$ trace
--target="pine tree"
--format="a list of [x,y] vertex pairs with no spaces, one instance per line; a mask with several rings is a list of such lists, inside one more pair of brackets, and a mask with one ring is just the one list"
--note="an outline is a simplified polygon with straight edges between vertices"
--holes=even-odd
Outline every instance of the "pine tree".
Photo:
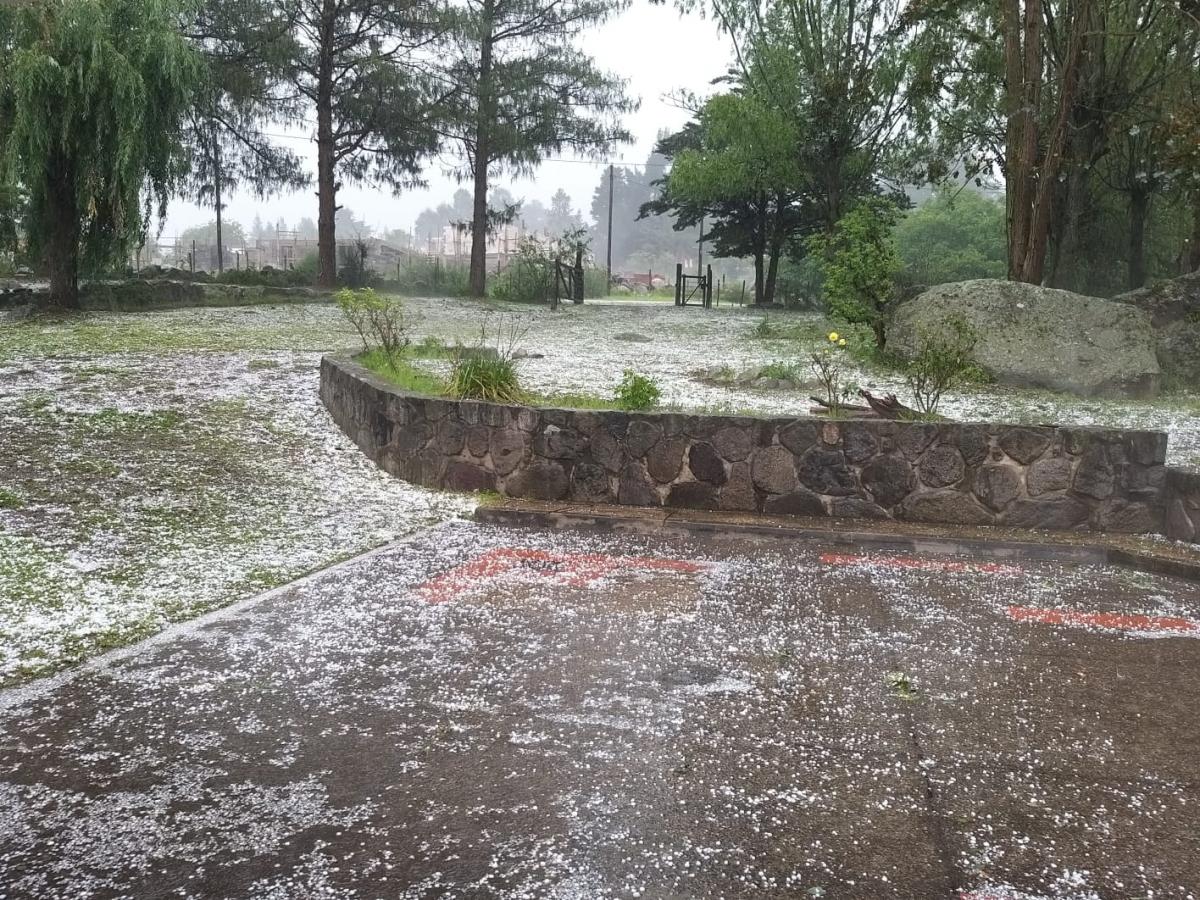
[[624,0],[466,0],[457,24],[454,55],[447,76],[460,90],[452,98],[453,113],[444,134],[460,146],[467,161],[458,174],[473,183],[472,240],[470,283],[472,294],[483,297],[486,287],[486,241],[489,218],[488,189],[489,176],[505,169],[528,173],[549,153],[567,149],[583,153],[603,152],[616,142],[630,139],[619,121],[620,115],[635,108],[621,80],[600,71],[576,44],[576,38],[626,6]]

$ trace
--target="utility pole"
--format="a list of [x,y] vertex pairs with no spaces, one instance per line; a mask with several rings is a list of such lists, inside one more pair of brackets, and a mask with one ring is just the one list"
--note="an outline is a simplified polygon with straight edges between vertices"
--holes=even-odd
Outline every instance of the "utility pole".
[[703,274],[703,233],[705,225],[705,218],[702,216],[698,241],[698,255],[697,274],[699,275]]
[[612,241],[613,219],[614,187],[614,165],[610,163],[609,168],[609,189],[608,212],[607,243],[607,283],[609,291],[611,291],[612,283]]

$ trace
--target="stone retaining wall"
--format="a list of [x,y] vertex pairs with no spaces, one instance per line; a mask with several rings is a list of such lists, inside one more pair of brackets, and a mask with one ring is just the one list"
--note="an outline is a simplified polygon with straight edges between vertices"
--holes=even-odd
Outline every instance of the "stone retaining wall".
[[1167,478],[1166,489],[1165,534],[1172,539],[1190,542],[1200,542],[1200,471],[1177,468],[1169,468]]
[[518,498],[757,512],[1073,530],[1161,532],[1164,521],[1167,437],[1164,433],[1069,427],[843,421],[526,408],[407,394],[347,359],[327,357],[322,361],[321,398],[337,423],[380,467],[401,478],[425,486],[465,491],[487,490]]

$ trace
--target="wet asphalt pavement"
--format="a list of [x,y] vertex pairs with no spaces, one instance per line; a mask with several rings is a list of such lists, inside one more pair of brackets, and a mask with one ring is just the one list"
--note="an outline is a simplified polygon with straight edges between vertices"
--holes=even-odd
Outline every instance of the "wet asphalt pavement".
[[740,540],[699,542],[494,529],[464,523],[446,526],[259,600],[233,608],[64,676],[0,695],[0,897],[240,897],[269,898],[521,897],[767,897],[1162,898],[1200,895],[1200,586],[1120,570],[831,552]]

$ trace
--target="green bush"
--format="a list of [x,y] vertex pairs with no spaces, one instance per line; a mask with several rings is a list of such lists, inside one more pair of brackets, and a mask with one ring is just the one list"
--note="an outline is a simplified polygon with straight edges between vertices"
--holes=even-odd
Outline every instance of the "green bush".
[[[556,287],[556,263],[562,264],[567,283],[557,285],[560,302],[571,302],[571,281],[576,252],[580,250],[586,252],[587,242],[581,229],[567,231],[556,239],[547,242],[530,237],[521,239],[515,258],[492,281],[491,294],[495,299],[507,302],[530,303],[546,302],[554,298]],[[608,296],[607,271],[596,268],[583,268],[583,297],[588,298]]]
[[627,411],[641,411],[651,409],[657,405],[661,398],[661,391],[652,378],[639,374],[632,370],[626,369],[614,393],[614,403],[620,409]]
[[793,363],[787,363],[780,361],[772,361],[759,370],[759,377],[766,378],[796,381],[800,381],[801,377],[799,371],[799,367]]
[[530,303],[546,302],[553,296],[555,272],[553,262],[537,256],[522,252],[492,281],[491,294],[495,299],[507,302]]
[[409,345],[408,326],[402,302],[393,298],[380,297],[371,287],[358,290],[344,288],[336,294],[335,300],[339,308],[358,334],[362,342],[364,353],[378,348],[387,358],[397,359]]
[[942,322],[936,330],[924,331],[917,335],[918,345],[917,352],[907,369],[906,380],[913,397],[916,410],[925,418],[935,418],[943,394],[954,385],[977,376],[977,370],[970,356],[978,340],[975,332],[961,316],[953,316]]
[[294,277],[301,280],[306,284],[315,284],[317,280],[319,271],[319,255],[315,252],[310,252],[300,259],[293,267],[291,271]]
[[[259,269],[227,269],[213,280],[219,283],[244,286],[283,287],[301,287],[314,285],[316,278],[315,264],[311,270],[301,267],[309,257],[305,257],[296,267],[290,270],[277,269],[266,265]],[[315,254],[311,258],[315,260]]]
[[385,281],[384,285],[392,292],[410,296],[467,296],[470,292],[469,267],[461,264],[446,264],[440,257],[412,257],[400,270],[396,278]]
[[887,310],[896,292],[895,280],[902,267],[891,233],[899,214],[894,204],[882,198],[868,198],[857,205],[840,220],[831,232],[810,236],[807,247],[818,261],[824,278],[824,294],[827,307],[831,314],[852,324],[864,324],[870,326],[880,349],[884,346]]

